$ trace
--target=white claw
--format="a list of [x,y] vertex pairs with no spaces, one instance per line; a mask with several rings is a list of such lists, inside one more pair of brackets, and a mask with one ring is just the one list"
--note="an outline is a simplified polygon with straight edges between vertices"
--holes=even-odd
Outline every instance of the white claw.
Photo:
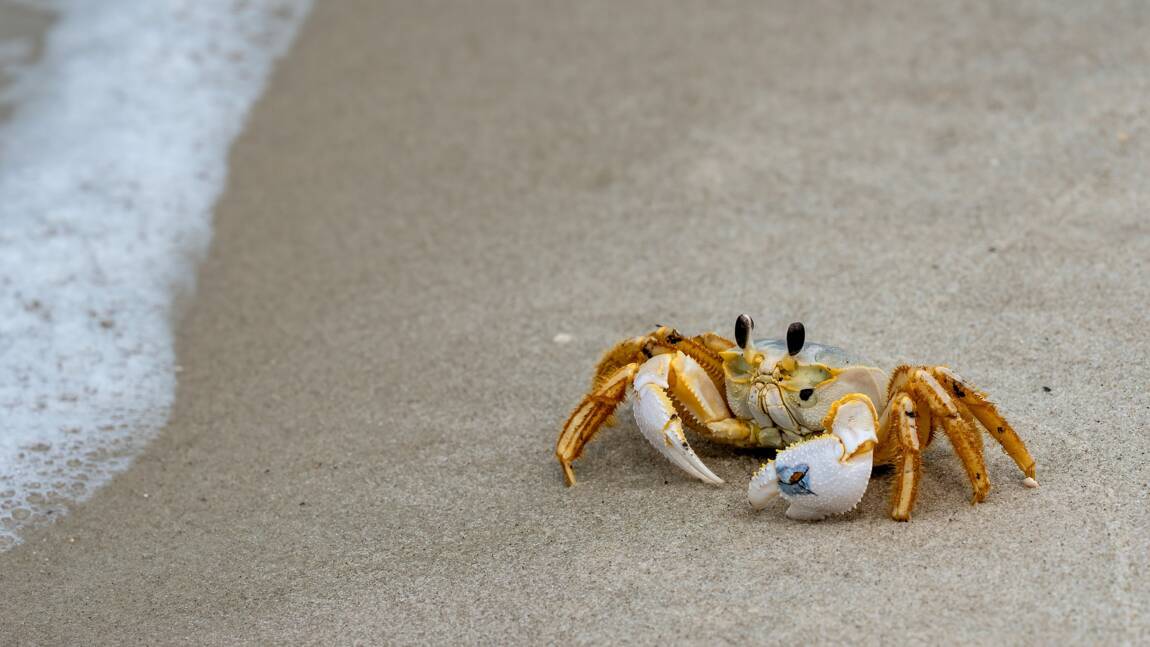
[[769,461],[760,468],[752,478],[748,486],[748,498],[754,510],[762,510],[780,494],[777,481],[777,476],[774,466],[774,461]]
[[873,460],[876,424],[873,409],[867,400],[848,396],[839,404],[830,432],[792,446],[778,453],[774,461],[769,462],[754,475],[748,488],[748,497],[755,509],[761,509],[777,496],[790,503],[785,516],[797,520],[812,521],[853,510],[861,500],[869,482]]
[[1039,487],[1039,483],[1035,479],[1031,477],[1026,477],[1022,482],[1023,485],[1028,488],[1035,488]]
[[671,361],[674,356],[670,354],[657,355],[645,362],[634,382],[635,396],[634,413],[638,427],[648,441],[667,458],[689,474],[705,482],[717,485],[722,485],[724,481],[707,468],[691,448],[683,431],[682,422],[666,392]]

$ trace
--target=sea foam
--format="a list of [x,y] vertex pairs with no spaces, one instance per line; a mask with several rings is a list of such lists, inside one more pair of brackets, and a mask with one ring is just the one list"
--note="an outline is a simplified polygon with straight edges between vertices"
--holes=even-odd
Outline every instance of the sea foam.
[[[242,128],[248,110],[261,93],[275,61],[287,48],[310,6],[307,0],[246,1],[230,0],[57,0],[39,3],[57,15],[38,61],[5,71],[16,76],[5,95],[14,107],[10,120],[0,125],[0,550],[17,542],[19,529],[57,517],[122,469],[167,420],[175,393],[176,371],[172,329],[179,305],[192,290],[196,268],[211,237],[211,209],[225,185],[228,147]],[[5,51],[24,51],[10,43]]]

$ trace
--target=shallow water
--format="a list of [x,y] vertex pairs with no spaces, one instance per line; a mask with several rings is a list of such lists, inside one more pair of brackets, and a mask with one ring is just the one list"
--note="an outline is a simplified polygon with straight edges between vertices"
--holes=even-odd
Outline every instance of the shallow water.
[[[172,325],[194,285],[195,271],[211,239],[211,211],[226,183],[228,147],[242,129],[248,111],[262,91],[276,59],[285,52],[309,8],[307,0],[251,4],[218,0],[85,2],[81,0],[36,1],[30,10],[5,7],[5,16],[23,16],[21,25],[0,29],[0,82],[7,81],[2,100],[10,114],[0,127],[0,441],[0,550],[19,541],[19,529],[57,517],[128,465],[136,453],[167,421],[177,384]],[[39,42],[49,14],[57,18]]]

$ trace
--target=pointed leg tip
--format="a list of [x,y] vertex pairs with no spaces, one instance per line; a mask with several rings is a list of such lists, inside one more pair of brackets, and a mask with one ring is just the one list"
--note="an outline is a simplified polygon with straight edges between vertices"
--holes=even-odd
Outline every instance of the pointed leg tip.
[[1026,477],[1022,482],[1023,485],[1028,488],[1035,488],[1039,487],[1039,484],[1035,478],[1031,477]]
[[562,470],[563,468],[565,485],[569,487],[576,485],[576,477],[570,464],[565,462],[561,462]]

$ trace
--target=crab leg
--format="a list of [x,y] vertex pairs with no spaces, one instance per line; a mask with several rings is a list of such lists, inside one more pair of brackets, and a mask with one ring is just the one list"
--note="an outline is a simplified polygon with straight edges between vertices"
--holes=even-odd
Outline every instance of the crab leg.
[[575,409],[567,421],[557,441],[555,454],[563,469],[567,486],[573,485],[576,481],[571,463],[581,455],[584,447],[614,412],[618,406],[626,397],[628,387],[639,369],[639,363],[631,363],[619,367],[602,379],[593,391],[587,395]]
[[[719,407],[725,410],[726,406],[716,388],[699,365],[681,352],[654,356],[643,364],[634,380],[635,401],[634,414],[639,429],[651,444],[667,458],[689,474],[711,484],[723,484],[722,480],[704,465],[692,449],[684,434],[682,421],[668,392],[675,383],[674,392],[686,406],[697,411],[704,419],[719,415]],[[697,379],[700,373],[704,379]]]
[[596,390],[605,384],[606,380],[621,368],[629,364],[634,364],[636,368],[649,356],[643,353],[643,349],[648,343],[648,337],[641,336],[631,338],[618,343],[604,354],[597,364],[595,374],[592,381],[592,391]]
[[1029,487],[1037,487],[1034,477],[1034,462],[1021,440],[982,393],[944,367],[917,367],[902,365],[893,372],[889,388],[889,402],[881,420],[880,449],[876,454],[876,461],[896,466],[896,479],[892,493],[891,516],[897,520],[907,520],[914,504],[921,463],[921,451],[930,443],[935,427],[941,428],[948,437],[965,470],[973,489],[973,503],[981,502],[988,494],[990,486],[983,453],[982,427],[986,428],[1028,477],[1022,482]]
[[732,342],[715,333],[706,333],[690,338],[684,337],[674,329],[663,326],[648,335],[630,338],[618,344],[604,354],[597,366],[592,386],[593,390],[599,387],[603,380],[622,366],[631,363],[641,363],[652,356],[668,352],[681,351],[695,361],[716,384],[722,384],[724,377],[721,358],[717,354],[733,346]]
[[[901,521],[908,521],[916,499],[922,464],[920,438],[917,423],[922,417],[917,413],[912,396],[902,392],[891,403],[889,408],[892,424],[891,431],[897,444],[897,456],[894,462],[896,470],[891,502],[891,518]],[[929,413],[923,423],[929,425]]]
[[910,384],[912,391],[928,405],[932,413],[937,419],[964,467],[973,490],[972,504],[985,500],[990,488],[990,484],[981,450],[981,438],[968,413],[957,405],[937,380],[926,370],[918,369],[913,375]]
[[958,399],[959,406],[964,407],[979,421],[1027,477],[1026,484],[1032,487],[1037,485],[1035,463],[1022,441],[1012,427],[999,413],[993,403],[988,400],[985,394],[981,392],[945,367],[937,367],[932,370],[933,375],[953,392]]

